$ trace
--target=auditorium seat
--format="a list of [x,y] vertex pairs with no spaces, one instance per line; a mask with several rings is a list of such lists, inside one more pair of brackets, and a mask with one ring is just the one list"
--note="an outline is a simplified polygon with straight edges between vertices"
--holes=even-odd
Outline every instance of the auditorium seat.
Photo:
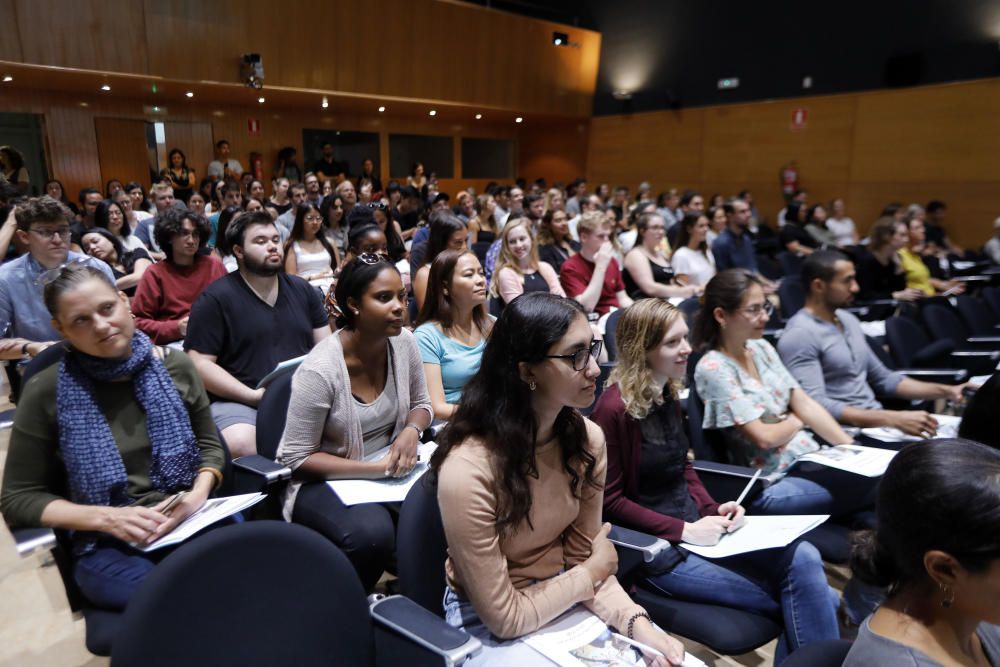
[[607,318],[605,325],[604,342],[604,348],[609,362],[617,360],[616,331],[617,324],[625,309],[618,309],[610,314]]
[[909,317],[895,316],[886,320],[886,337],[891,355],[897,367],[928,369],[937,369],[958,368],[966,370],[972,375],[979,375],[993,372],[1000,358],[1000,354],[995,351],[971,350],[957,349],[957,345],[951,338],[932,341],[920,325]]
[[939,340],[951,340],[957,348],[963,346],[975,349],[995,350],[1000,349],[1000,336],[993,334],[980,336],[973,333],[953,307],[935,303],[927,305],[921,309],[921,316],[924,324],[933,337]]

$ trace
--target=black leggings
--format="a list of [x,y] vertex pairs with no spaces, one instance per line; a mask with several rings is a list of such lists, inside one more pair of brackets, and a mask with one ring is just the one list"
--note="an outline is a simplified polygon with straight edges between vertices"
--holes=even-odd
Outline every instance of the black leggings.
[[302,485],[297,495],[292,515],[292,521],[316,530],[342,549],[354,566],[366,591],[370,592],[393,560],[395,549],[395,527],[392,513],[384,505],[371,503],[346,506],[325,482],[309,482]]

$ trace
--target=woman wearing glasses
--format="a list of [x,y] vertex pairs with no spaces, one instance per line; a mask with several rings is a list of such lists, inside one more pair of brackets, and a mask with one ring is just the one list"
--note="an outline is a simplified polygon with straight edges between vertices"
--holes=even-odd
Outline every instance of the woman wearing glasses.
[[678,642],[653,626],[647,613],[630,599],[615,578],[617,556],[601,518],[606,461],[603,433],[576,411],[593,402],[601,341],[595,340],[582,308],[574,301],[541,291],[514,300],[497,320],[487,343],[479,372],[466,384],[459,407],[442,436],[431,464],[438,483],[438,499],[448,544],[446,620],[482,640],[485,649],[472,659],[471,665],[551,664],[517,639],[537,630],[565,612],[581,605],[618,631],[666,654],[652,663],[658,665],[679,664],[685,652]]
[[[608,469],[604,495],[604,517],[617,524],[633,528],[672,542],[713,545],[743,523],[744,508],[731,500],[721,503],[712,498],[688,459],[689,441],[685,436],[678,393],[685,379],[691,346],[687,343],[688,328],[681,312],[662,299],[642,299],[625,310],[617,326],[618,362],[591,415],[607,437]],[[812,641],[839,638],[836,614],[840,595],[828,586],[819,551],[807,542],[796,542],[784,549],[762,551],[719,560],[704,559],[691,552],[681,559],[673,550],[650,566],[648,582],[668,596],[690,601],[722,605],[782,619],[785,628],[776,650],[775,663],[779,665],[785,655]]]
[[366,589],[370,591],[393,558],[395,535],[394,523],[388,507],[374,503],[346,506],[325,482],[332,479],[371,479],[406,476],[416,464],[418,440],[433,418],[419,351],[413,335],[403,327],[407,296],[396,267],[383,255],[364,254],[344,265],[336,285],[336,301],[339,307],[338,331],[315,346],[293,376],[286,428],[277,452],[277,460],[293,469],[293,480],[286,492],[283,510],[286,519],[314,528],[340,547],[352,561]]
[[696,318],[692,339],[696,349],[706,352],[697,364],[694,375],[697,392],[704,403],[703,429],[721,429],[732,463],[760,468],[774,482],[750,504],[755,513],[786,514],[847,514],[873,505],[878,480],[826,467],[785,475],[795,458],[821,448],[805,427],[833,445],[853,442],[833,417],[819,404],[804,392],[782,363],[775,349],[761,337],[773,307],[766,301],[761,281],[753,274],[741,269],[730,269],[717,274],[706,286],[703,305]]
[[293,227],[284,247],[285,271],[290,274],[296,275],[324,289],[328,286],[340,261],[340,254],[338,250],[322,232],[324,219],[320,209],[314,203],[307,201],[297,207]]

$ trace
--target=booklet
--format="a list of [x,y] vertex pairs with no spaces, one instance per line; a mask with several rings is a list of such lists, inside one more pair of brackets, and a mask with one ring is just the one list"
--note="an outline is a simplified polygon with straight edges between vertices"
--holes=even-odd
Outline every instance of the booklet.
[[[402,502],[411,488],[429,468],[429,463],[431,456],[438,446],[434,442],[418,445],[418,462],[409,474],[401,478],[365,479],[344,479],[327,481],[329,486],[346,506],[367,503]],[[368,460],[380,460],[389,454],[387,447]]]
[[260,502],[266,497],[266,493],[252,493],[246,494],[208,499],[201,508],[176,527],[171,532],[152,543],[146,546],[130,545],[143,552],[149,552],[162,548],[175,545],[182,542],[210,525],[244,510]]
[[303,355],[298,357],[279,362],[271,372],[270,372],[259,381],[256,387],[257,389],[268,386],[274,379],[277,374],[285,368],[297,366],[305,359],[306,355]]
[[[521,640],[560,667],[633,666],[646,665],[643,654],[653,657],[659,654],[655,649],[649,648],[612,631],[606,624],[581,605],[577,605],[545,626]],[[687,653],[682,664],[685,667],[705,667],[705,662]]]
[[[861,433],[869,437],[886,442],[913,442],[926,439],[918,436],[913,436],[891,427],[872,427],[862,429]],[[958,438],[958,429],[961,421],[961,417],[956,416],[933,414],[938,423],[936,438]]]
[[825,466],[868,477],[877,477],[882,476],[897,452],[894,450],[845,444],[833,447],[827,447],[798,457],[793,465],[802,462],[814,462]]
[[709,559],[724,558],[744,553],[775,548],[783,548],[802,535],[825,522],[831,515],[746,515],[744,525],[736,531],[724,535],[716,545],[710,546],[692,545],[682,541],[681,546],[688,551]]

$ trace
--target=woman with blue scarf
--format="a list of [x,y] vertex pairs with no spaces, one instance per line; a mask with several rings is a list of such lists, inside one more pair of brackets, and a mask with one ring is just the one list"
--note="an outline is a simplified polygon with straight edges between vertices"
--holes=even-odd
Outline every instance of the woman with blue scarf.
[[75,559],[74,577],[84,595],[99,608],[122,609],[137,586],[169,549],[143,554],[129,544],[148,544],[166,534],[201,507],[222,478],[224,454],[212,420],[204,387],[190,360],[181,351],[154,347],[148,337],[136,329],[126,299],[102,273],[85,265],[69,265],[45,289],[44,297],[55,327],[69,344],[63,361],[39,372],[26,386],[15,416],[0,501],[5,520],[12,526],[47,526],[71,532]]

